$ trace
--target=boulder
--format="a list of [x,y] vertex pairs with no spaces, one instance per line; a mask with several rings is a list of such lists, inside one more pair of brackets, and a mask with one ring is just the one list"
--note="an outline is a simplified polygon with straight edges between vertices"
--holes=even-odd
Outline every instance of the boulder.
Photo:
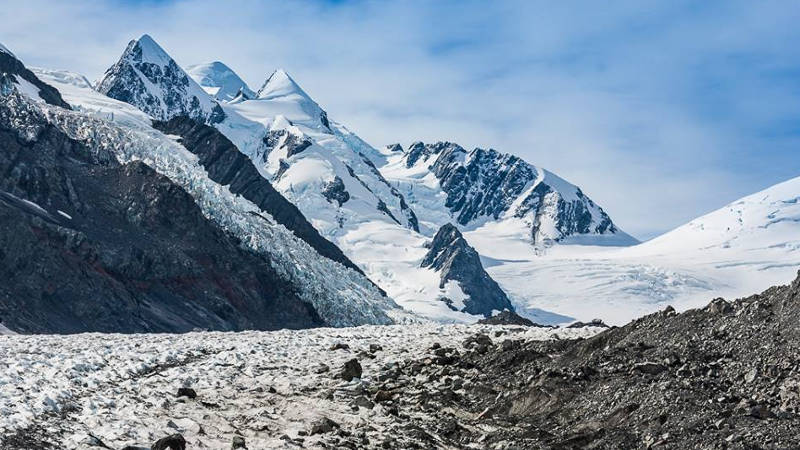
[[355,378],[361,378],[362,374],[362,367],[357,359],[351,359],[345,363],[341,369],[338,373],[338,377],[346,381],[351,381]]
[[186,442],[184,438],[181,434],[173,434],[157,441],[152,445],[151,450],[186,450]]

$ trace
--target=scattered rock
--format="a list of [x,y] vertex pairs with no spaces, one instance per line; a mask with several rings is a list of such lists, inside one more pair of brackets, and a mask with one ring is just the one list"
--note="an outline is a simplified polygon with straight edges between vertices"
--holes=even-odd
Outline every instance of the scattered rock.
[[339,342],[337,342],[330,347],[330,351],[343,350],[350,350],[350,346],[347,344]]
[[481,333],[468,337],[463,343],[464,348],[471,348],[483,346],[484,347],[488,347],[493,345],[491,338],[485,334],[479,334]]
[[95,436],[90,433],[80,444],[89,447],[97,447],[110,449],[102,440]]
[[362,367],[357,359],[351,359],[344,364],[342,368],[337,375],[339,379],[340,378],[346,381],[351,381],[355,378],[361,378],[362,374]]
[[757,405],[750,408],[749,412],[749,416],[762,420],[768,419],[776,417],[774,413],[765,405]]
[[314,369],[314,373],[318,374],[322,374],[324,373],[329,372],[330,368],[329,366],[323,363],[321,363]]
[[185,387],[183,387],[178,389],[176,396],[179,397],[187,397],[191,399],[195,399],[197,398],[197,394],[195,390],[191,388]]
[[365,396],[362,395],[357,397],[353,400],[352,405],[361,408],[370,409],[374,408],[374,403]]
[[479,324],[496,325],[511,325],[531,327],[547,327],[544,325],[537,324],[530,320],[522,317],[512,311],[505,310],[491,317],[482,319],[478,321]]
[[231,446],[231,450],[243,449],[247,449],[246,444],[244,437],[238,435],[233,437]]
[[152,445],[151,450],[186,450],[186,442],[184,438],[181,434],[174,434],[158,440]]
[[610,327],[600,319],[595,318],[588,322],[584,322],[578,321],[566,327],[567,328],[576,328],[595,327],[608,328]]
[[328,433],[336,429],[340,428],[339,424],[330,419],[326,417],[322,417],[311,424],[311,427],[309,433],[312,435]]
[[759,377],[760,373],[760,372],[756,366],[749,371],[745,374],[744,379],[747,383],[752,383]]
[[634,364],[633,370],[636,371],[652,375],[657,375],[665,371],[667,369],[663,364],[647,361],[643,362]]
[[393,395],[390,391],[384,390],[379,390],[375,395],[374,400],[379,403],[391,401],[392,400],[394,396]]
[[717,298],[713,300],[707,307],[710,312],[716,314],[728,314],[734,312],[733,306],[728,302],[722,298]]
[[383,350],[383,347],[381,345],[373,343],[372,342],[369,346],[369,350],[371,353],[375,353]]

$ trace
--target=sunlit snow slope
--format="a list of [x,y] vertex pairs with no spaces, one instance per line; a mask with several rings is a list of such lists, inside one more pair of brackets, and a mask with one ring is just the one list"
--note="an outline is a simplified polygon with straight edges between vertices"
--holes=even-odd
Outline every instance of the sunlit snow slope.
[[795,178],[739,200],[650,241],[633,247],[617,248],[590,246],[561,246],[548,249],[539,256],[523,256],[526,245],[524,227],[485,227],[466,235],[483,256],[486,269],[510,294],[528,305],[572,315],[580,319],[602,317],[612,323],[622,323],[670,304],[680,309],[703,305],[715,296],[736,297],[750,295],[795,277],[800,266],[800,179]]

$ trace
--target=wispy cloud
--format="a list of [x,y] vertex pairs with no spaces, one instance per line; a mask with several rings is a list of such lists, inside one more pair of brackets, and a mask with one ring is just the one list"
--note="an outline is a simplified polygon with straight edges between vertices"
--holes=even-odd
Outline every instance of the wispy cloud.
[[800,134],[800,59],[795,47],[800,38],[800,6],[792,2],[690,1],[553,2],[537,1],[414,1],[396,2],[343,1],[271,2],[250,1],[112,2],[9,1],[0,12],[0,40],[29,64],[72,69],[96,78],[115,61],[129,39],[148,32],[183,65],[221,59],[257,88],[274,67],[285,67],[330,114],[375,145],[398,141],[450,139],[467,146],[492,147],[517,154],[580,185],[626,230],[646,238],[756,190],[800,174],[797,152]]

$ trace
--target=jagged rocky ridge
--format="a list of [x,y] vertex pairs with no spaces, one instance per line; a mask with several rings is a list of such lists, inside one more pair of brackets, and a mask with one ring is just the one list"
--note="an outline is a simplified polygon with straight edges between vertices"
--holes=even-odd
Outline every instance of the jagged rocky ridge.
[[133,105],[157,120],[166,120],[178,116],[186,116],[211,123],[217,123],[225,119],[225,114],[219,104],[215,101],[149,36],[145,34],[137,40],[132,40],[119,60],[107,70],[102,79],[97,82],[96,89],[107,96]]
[[320,235],[293,204],[289,202],[273,188],[271,184],[260,175],[250,159],[239,151],[224,135],[214,128],[184,116],[174,118],[166,122],[156,122],[153,126],[166,134],[181,136],[181,144],[199,157],[199,162],[205,169],[213,181],[229,188],[232,193],[240,195],[253,203],[310,245],[321,255],[361,273],[360,269],[342,253],[340,249]]
[[532,241],[537,244],[560,241],[571,236],[588,235],[617,235],[633,244],[635,240],[617,228],[607,214],[578,188],[549,172],[534,166],[513,155],[477,148],[469,152],[457,144],[449,142],[438,142],[431,145],[416,141],[405,151],[404,162],[407,168],[419,165],[426,165],[439,181],[440,187],[446,194],[445,205],[459,224],[466,226],[484,218],[495,220],[512,217],[528,220]]
[[6,94],[13,88],[10,84],[19,84],[20,81],[30,83],[38,92],[38,96],[47,103],[53,105],[68,109],[71,108],[63,99],[58,91],[40,80],[28,69],[14,55],[7,51],[3,51],[4,47],[0,46],[0,91]]
[[[507,296],[493,279],[487,274],[482,265],[478,253],[470,246],[456,227],[451,224],[446,224],[440,228],[431,242],[429,250],[420,266],[436,270],[440,275],[441,280],[440,288],[444,288],[449,281],[458,281],[461,291],[469,297],[463,300],[464,307],[460,310],[471,314],[478,315],[491,316],[494,311],[514,310]],[[442,299],[452,307],[453,299]]]

